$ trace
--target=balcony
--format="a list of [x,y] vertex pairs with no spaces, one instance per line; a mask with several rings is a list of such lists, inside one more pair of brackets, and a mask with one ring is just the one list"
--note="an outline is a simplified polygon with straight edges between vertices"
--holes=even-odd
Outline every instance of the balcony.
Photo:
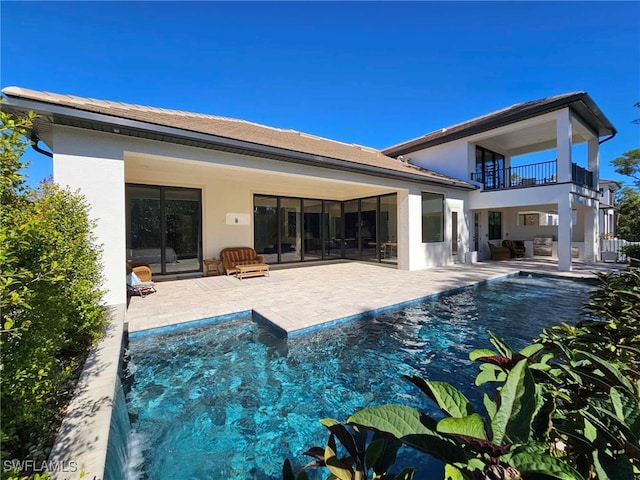
[[[515,166],[504,168],[493,168],[486,166],[484,172],[475,172],[471,174],[471,179],[483,184],[483,191],[490,191],[533,187],[553,184],[557,184],[557,160],[542,162],[526,165]],[[572,163],[572,182],[578,185],[593,188],[593,173],[579,166],[575,163]]]

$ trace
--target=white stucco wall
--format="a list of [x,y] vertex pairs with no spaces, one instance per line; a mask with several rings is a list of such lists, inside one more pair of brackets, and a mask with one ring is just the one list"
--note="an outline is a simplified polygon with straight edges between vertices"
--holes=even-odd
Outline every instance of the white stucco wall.
[[106,306],[126,303],[125,262],[125,251],[121,244],[125,234],[124,182],[124,169],[123,150],[105,135],[89,139],[75,134],[75,129],[55,126],[53,132],[54,146],[53,169],[54,182],[74,190],[79,190],[90,206],[90,215],[96,222],[95,234],[103,251],[102,264],[107,292],[103,299]]

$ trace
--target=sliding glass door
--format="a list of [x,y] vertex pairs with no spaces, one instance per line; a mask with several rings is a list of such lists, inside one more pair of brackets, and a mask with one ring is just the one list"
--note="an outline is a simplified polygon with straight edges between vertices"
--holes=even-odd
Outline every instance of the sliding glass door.
[[135,264],[145,264],[150,266],[153,273],[162,274],[192,272],[201,271],[202,224],[201,219],[201,190],[173,187],[126,184],[127,226],[127,260]]
[[397,263],[397,194],[384,195],[346,201],[342,201],[261,195],[254,195],[254,247],[258,254],[263,255],[266,263],[304,262],[342,258],[393,263]]

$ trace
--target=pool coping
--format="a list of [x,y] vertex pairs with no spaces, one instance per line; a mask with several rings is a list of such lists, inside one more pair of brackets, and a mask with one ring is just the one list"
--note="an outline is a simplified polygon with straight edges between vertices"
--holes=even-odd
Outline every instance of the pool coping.
[[105,476],[107,454],[113,408],[116,394],[120,384],[120,369],[123,350],[125,308],[123,304],[108,307],[109,322],[106,328],[104,337],[91,349],[77,385],[72,399],[68,407],[48,460],[48,465],[59,469],[50,472],[52,480],[70,480],[83,479],[108,480]]

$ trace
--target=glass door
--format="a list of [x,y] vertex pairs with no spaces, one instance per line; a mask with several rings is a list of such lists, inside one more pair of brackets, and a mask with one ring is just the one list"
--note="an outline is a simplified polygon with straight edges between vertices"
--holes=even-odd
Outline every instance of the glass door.
[[202,240],[201,207],[201,191],[197,189],[126,184],[127,223],[127,260],[133,264],[145,264],[150,266],[153,273],[160,274],[179,273],[201,271],[201,249]]
[[397,233],[397,194],[380,196],[379,232],[378,237],[380,252],[380,261],[387,263],[397,263],[398,246],[396,237]]
[[315,200],[303,199],[304,214],[303,251],[303,257],[305,261],[314,260],[321,260],[323,257],[322,226],[323,228],[322,215],[322,200]]
[[301,261],[302,249],[302,243],[301,200],[297,198],[286,198],[280,198],[280,206],[279,210],[280,216],[280,262],[290,262]]

